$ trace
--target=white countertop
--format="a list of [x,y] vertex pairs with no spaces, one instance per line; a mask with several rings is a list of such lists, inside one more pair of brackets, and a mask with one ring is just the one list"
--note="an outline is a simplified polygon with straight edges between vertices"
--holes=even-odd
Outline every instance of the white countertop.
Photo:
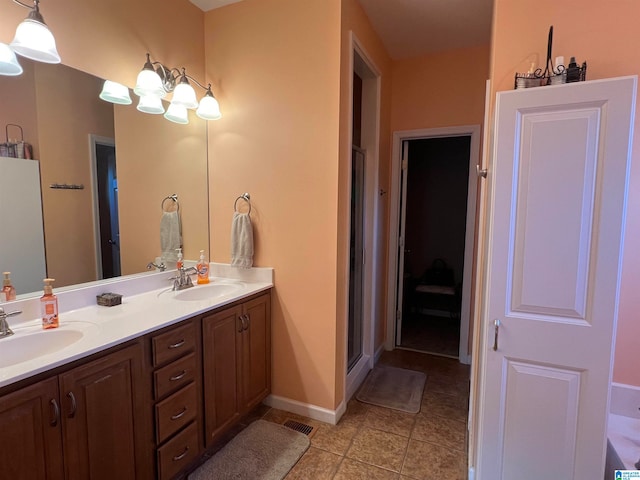
[[[42,331],[40,318],[35,318],[33,313],[39,302],[37,297],[3,304],[5,311],[22,310],[24,315],[8,318],[9,324],[15,333],[12,337],[0,338],[0,387],[4,386],[101,351],[194,316],[250,296],[273,287],[272,269],[250,269],[244,270],[218,264],[211,264],[212,275],[226,275],[213,277],[209,285],[227,284],[233,287],[230,292],[222,291],[212,298],[185,301],[173,298],[182,294],[199,295],[198,289],[207,289],[208,285],[199,285],[177,292],[172,291],[168,277],[175,275],[175,270],[136,276],[102,283],[96,282],[74,289],[68,289],[58,295],[60,308],[58,329]],[[123,294],[122,305],[110,307],[96,305],[96,294],[107,291]],[[66,336],[80,339],[56,351],[43,354],[51,344]],[[20,342],[24,341],[24,336],[36,336],[40,345],[31,344],[26,350]],[[51,335],[52,342],[45,342],[46,335]],[[28,354],[29,347],[36,350],[33,355]],[[64,304],[74,307],[69,310],[65,309]]]

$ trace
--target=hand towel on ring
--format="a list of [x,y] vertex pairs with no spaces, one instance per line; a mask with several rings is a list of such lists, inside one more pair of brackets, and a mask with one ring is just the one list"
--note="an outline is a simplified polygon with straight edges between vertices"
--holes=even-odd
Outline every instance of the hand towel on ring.
[[231,265],[239,267],[250,268],[253,263],[254,246],[253,243],[253,231],[249,213],[241,213],[235,212],[232,220],[231,237]]

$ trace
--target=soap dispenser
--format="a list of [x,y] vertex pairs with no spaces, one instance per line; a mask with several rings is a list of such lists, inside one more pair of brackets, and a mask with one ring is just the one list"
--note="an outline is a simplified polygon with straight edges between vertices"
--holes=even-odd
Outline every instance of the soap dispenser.
[[196,267],[198,272],[197,277],[197,284],[205,284],[209,283],[209,264],[205,261],[204,250],[200,250],[200,257]]
[[16,299],[16,291],[12,284],[11,285],[10,274],[12,272],[3,272],[4,278],[3,287],[0,293],[0,301],[11,301]]
[[58,310],[58,304],[56,295],[53,295],[52,284],[56,279],[46,278],[44,281],[44,294],[41,298],[42,325],[43,329],[51,329],[59,327]]
[[176,266],[177,270],[180,270],[183,266],[183,259],[182,248],[177,248],[179,249],[176,249],[178,253],[177,254],[177,259]]

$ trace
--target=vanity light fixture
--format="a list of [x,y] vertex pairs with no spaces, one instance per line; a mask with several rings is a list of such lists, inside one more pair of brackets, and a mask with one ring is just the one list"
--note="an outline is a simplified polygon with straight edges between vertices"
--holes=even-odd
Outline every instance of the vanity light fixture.
[[[152,61],[149,53],[147,53],[145,62],[141,71],[138,75],[136,84],[133,90],[140,98],[137,109],[145,113],[158,114],[164,113],[164,108],[161,100],[169,93],[173,93],[170,105],[164,116],[171,121],[182,124],[188,124],[188,114],[187,109],[196,109],[196,115],[205,120],[216,120],[222,117],[220,107],[211,90],[211,84],[205,86],[186,73],[185,68],[169,68],[160,62]],[[118,101],[121,97],[104,92],[110,88],[106,80],[100,98],[115,103],[125,103]],[[206,91],[202,99],[198,102],[196,94],[191,82]]]
[[103,88],[99,96],[102,99],[109,102],[117,104],[128,105],[132,104],[132,100],[129,94],[129,89],[124,85],[114,81],[106,80],[104,83]]
[[0,75],[12,76],[16,76],[21,74],[23,70],[21,66],[18,62],[16,56],[14,52],[9,45],[0,42]]
[[47,63],[60,63],[61,59],[57,51],[55,40],[52,33],[47,26],[39,10],[39,6],[40,0],[33,0],[33,7],[18,0],[12,0],[17,4],[31,10],[27,18],[18,25],[14,38],[10,45],[13,51],[22,56],[37,61]]

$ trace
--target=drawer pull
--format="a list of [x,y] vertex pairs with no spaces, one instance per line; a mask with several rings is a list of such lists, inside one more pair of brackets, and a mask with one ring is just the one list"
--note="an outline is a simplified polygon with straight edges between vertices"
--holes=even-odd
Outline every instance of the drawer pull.
[[180,418],[185,415],[188,409],[186,406],[185,406],[182,411],[170,417],[172,421],[173,420],[176,420]]
[[73,393],[74,392],[68,392],[67,395],[71,402],[71,409],[67,416],[69,417],[67,418],[73,418],[75,415],[77,410],[77,406],[76,399]]
[[174,376],[170,377],[170,381],[177,381],[183,378],[184,378],[187,373],[187,371],[186,370],[182,370],[182,372]]
[[185,344],[185,340],[183,339],[173,344],[170,344],[168,347],[169,349],[173,349],[178,348],[184,345]]
[[184,450],[181,454],[178,455],[173,457],[173,461],[178,461],[184,458],[187,454],[189,450],[189,448],[187,445]]
[[52,426],[57,426],[60,416],[60,410],[57,401],[54,399],[50,399],[50,403],[53,408],[53,418],[50,422],[51,427]]

